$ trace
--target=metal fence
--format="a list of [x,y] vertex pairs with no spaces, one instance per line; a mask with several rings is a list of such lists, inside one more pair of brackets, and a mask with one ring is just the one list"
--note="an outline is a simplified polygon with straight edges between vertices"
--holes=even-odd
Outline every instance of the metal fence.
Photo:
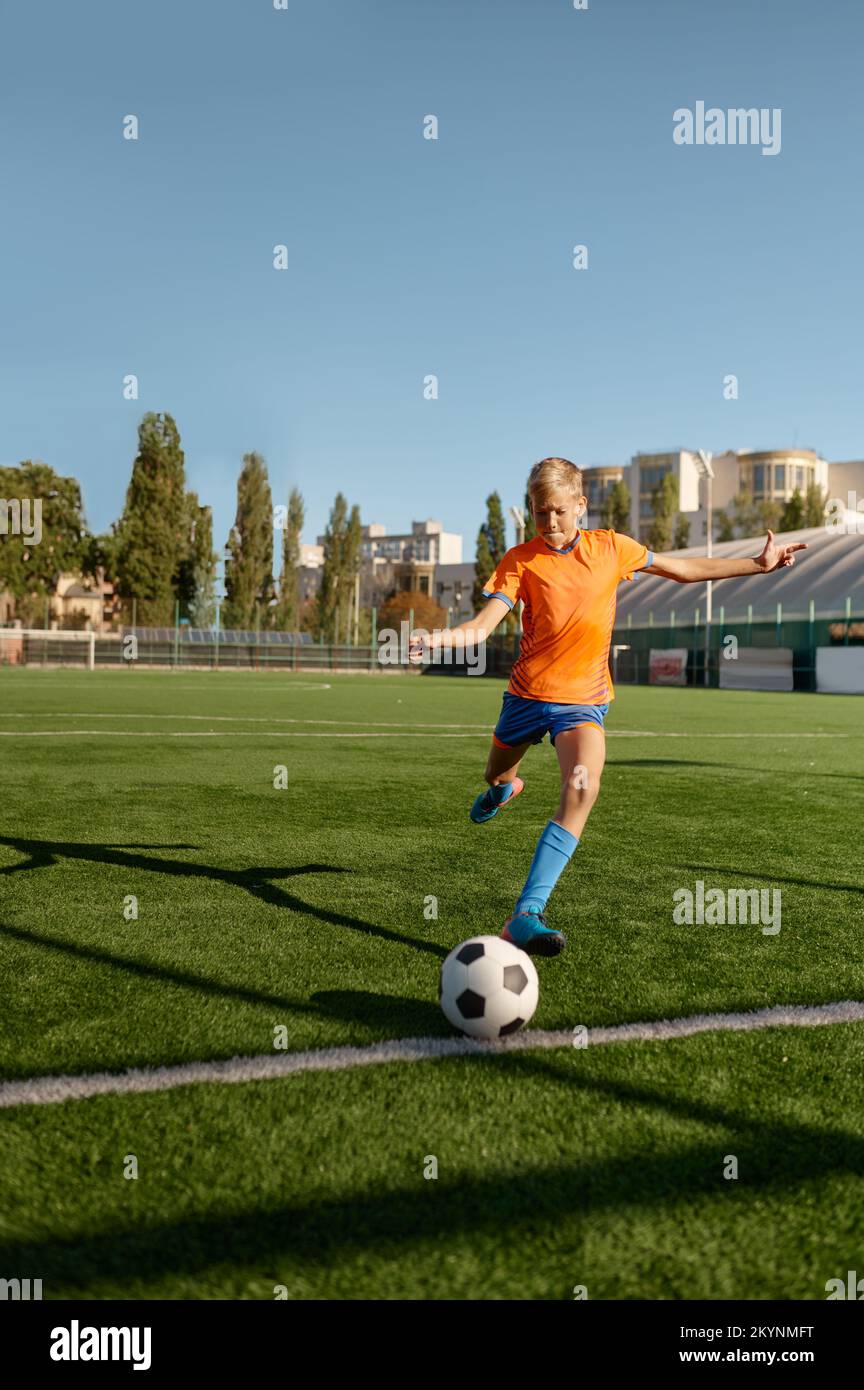
[[648,684],[650,651],[683,648],[688,651],[687,684],[718,686],[724,644],[732,637],[744,648],[791,648],[794,690],[816,690],[816,652],[819,647],[864,645],[864,621],[851,615],[845,618],[785,616],[781,612],[773,619],[755,619],[752,615],[715,621],[709,628],[705,623],[678,624],[667,620],[661,625],[616,627],[613,638],[615,680],[619,683]]
[[[0,665],[12,655],[12,664],[31,666],[70,666],[104,668],[157,668],[389,673],[407,667],[383,663],[380,645],[355,646],[303,639],[274,641],[269,633],[200,634],[191,642],[182,628],[128,631],[110,636],[77,633],[4,631],[5,642],[0,642]],[[824,617],[778,616],[773,620],[751,616],[727,619],[721,610],[721,617],[709,627],[703,622],[676,623],[674,617],[657,624],[615,626],[611,658],[615,683],[648,684],[651,651],[684,648],[688,653],[686,680],[689,685],[718,685],[724,643],[733,636],[743,648],[792,648],[794,689],[815,690],[817,647],[864,645],[864,616]],[[495,633],[485,645],[483,675],[505,680],[519,652],[519,633]],[[461,660],[451,663],[407,668],[411,674],[466,676],[472,669]]]

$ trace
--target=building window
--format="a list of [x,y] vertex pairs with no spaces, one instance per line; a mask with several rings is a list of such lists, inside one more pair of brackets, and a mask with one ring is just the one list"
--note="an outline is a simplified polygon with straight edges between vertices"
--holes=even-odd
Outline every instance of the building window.
[[785,476],[786,470],[784,464],[779,464],[774,466],[774,490],[785,491]]
[[428,595],[429,591],[429,578],[426,574],[419,577],[419,591],[424,594]]
[[754,494],[760,494],[764,492],[765,486],[765,466],[762,464],[757,464],[753,466],[753,488]]
[[663,478],[671,469],[667,466],[653,466],[649,467],[640,467],[640,492],[650,491],[659,486]]

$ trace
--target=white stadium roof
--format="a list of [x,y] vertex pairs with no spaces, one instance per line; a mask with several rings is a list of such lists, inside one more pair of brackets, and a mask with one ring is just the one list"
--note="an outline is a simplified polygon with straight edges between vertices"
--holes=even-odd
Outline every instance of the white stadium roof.
[[[816,616],[844,617],[847,597],[852,597],[852,617],[864,615],[864,517],[859,517],[860,533],[843,534],[839,529],[813,528],[777,535],[778,544],[804,542],[809,549],[797,553],[795,565],[768,574],[716,581],[712,589],[715,617],[723,604],[726,618],[745,617],[751,604],[754,618],[775,618],[777,602],[782,604],[783,617],[808,616],[810,600],[814,600]],[[638,572],[632,582],[619,585],[616,625],[644,626],[653,612],[655,623],[667,620],[674,609],[676,622],[694,618],[697,606],[704,620],[706,597],[705,582],[681,583]],[[758,556],[764,546],[764,537],[713,544],[713,558]],[[705,546],[667,553],[679,556],[705,556]]]

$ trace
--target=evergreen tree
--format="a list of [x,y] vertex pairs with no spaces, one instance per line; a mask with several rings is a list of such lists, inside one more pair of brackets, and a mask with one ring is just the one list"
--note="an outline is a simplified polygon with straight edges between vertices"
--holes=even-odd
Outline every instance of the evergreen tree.
[[483,590],[495,568],[495,564],[490,550],[486,526],[482,525],[478,532],[476,547],[475,570],[475,580],[473,590],[473,604],[476,612],[487,602],[483,597]]
[[671,471],[665,473],[660,483],[652,492],[651,502],[653,519],[648,536],[648,545],[650,549],[661,553],[670,549],[672,544],[673,518],[678,510],[679,498],[678,480]]
[[357,586],[355,582],[359,569],[362,534],[362,527],[359,507],[355,504],[352,508],[348,524],[343,556],[344,580],[339,608],[340,614],[340,632],[342,616],[344,615],[345,642],[351,641],[354,622],[354,603]]
[[137,620],[140,625],[168,625],[174,621],[174,607],[180,568],[188,546],[188,509],[186,503],[184,457],[176,424],[171,415],[148,412],[139,425],[139,443],[125,502],[124,512],[118,525],[118,576],[120,593],[126,600],[137,599]]
[[804,517],[803,526],[808,527],[817,527],[823,525],[825,518],[825,508],[828,492],[815,482],[811,482],[807,488],[804,504]]
[[500,496],[496,490],[486,500],[487,514],[485,523],[481,527],[478,534],[475,564],[475,581],[473,595],[475,609],[482,607],[485,601],[482,597],[482,590],[486,582],[506,552],[506,526]]
[[631,496],[629,487],[624,480],[617,480],[604,498],[601,516],[603,528],[626,532],[630,530]]
[[690,540],[690,521],[684,514],[679,513],[676,519],[673,542],[673,549],[677,550],[689,548]]
[[340,491],[334,501],[324,538],[324,562],[316,609],[316,633],[331,643],[340,642],[348,636],[349,612],[352,608],[355,577],[358,571],[362,531],[359,509],[355,504],[349,515],[347,500]]
[[493,561],[493,567],[497,565],[507,551],[506,524],[499,492],[495,491],[487,499],[487,520],[486,524],[489,546]]
[[737,538],[747,538],[757,535],[761,528],[759,513],[753,501],[752,494],[743,489],[733,498],[732,506],[734,517],[734,527]]
[[299,567],[301,556],[301,539],[305,516],[304,500],[296,486],[289,495],[286,521],[282,535],[282,565],[279,600],[275,615],[275,623],[280,631],[300,631],[300,582]]
[[197,627],[211,627],[215,619],[215,573],[216,557],[213,552],[212,535],[212,516],[210,507],[200,507],[197,494],[192,492],[185,494],[186,518],[184,530],[184,551],[178,567],[175,586],[181,616]]
[[804,525],[805,509],[805,501],[799,489],[796,487],[791,497],[786,502],[783,509],[779,524],[780,531],[787,532],[801,529]]
[[524,540],[527,542],[536,538],[537,532],[532,509],[530,496],[526,488],[524,499],[524,504],[523,509],[525,518],[524,535]]
[[191,493],[188,498],[192,518],[189,565],[191,572],[191,592],[185,609],[181,610],[193,627],[206,629],[214,627],[216,607],[215,597],[217,557],[213,549],[213,536],[212,513],[210,506],[199,506],[197,494]]
[[261,455],[253,451],[244,455],[242,467],[237,486],[237,512],[227,545],[225,584],[226,598],[222,611],[222,624],[227,628],[251,629],[257,625],[265,628],[270,622],[270,604],[274,596],[273,565],[273,514],[271,493],[265,463]]
[[762,535],[766,530],[771,529],[777,531],[781,530],[782,512],[780,503],[772,499],[766,499],[755,505],[756,521],[756,529],[753,535]]

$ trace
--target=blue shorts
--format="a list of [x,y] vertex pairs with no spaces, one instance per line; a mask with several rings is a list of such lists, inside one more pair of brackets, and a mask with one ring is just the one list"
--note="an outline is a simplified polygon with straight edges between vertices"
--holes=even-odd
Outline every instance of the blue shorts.
[[557,734],[565,730],[589,724],[604,728],[609,705],[587,705],[555,703],[529,699],[507,692],[503,696],[502,710],[493,734],[494,741],[498,746],[511,747],[525,743],[540,743],[548,732],[553,746]]

